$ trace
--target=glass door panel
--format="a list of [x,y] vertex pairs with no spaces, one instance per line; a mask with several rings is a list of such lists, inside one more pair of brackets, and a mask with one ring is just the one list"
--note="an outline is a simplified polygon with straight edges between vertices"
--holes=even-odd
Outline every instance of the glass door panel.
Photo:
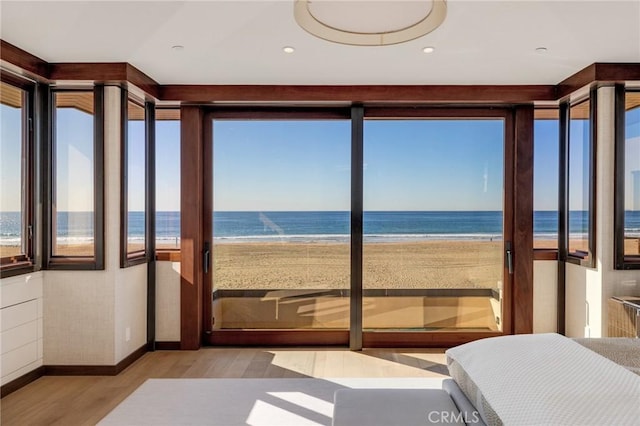
[[332,329],[345,330],[349,328],[350,248],[350,179],[351,123],[347,120],[315,121],[309,120],[213,120],[213,303],[214,329],[277,329],[294,330]]
[[364,330],[407,331],[467,331],[498,332],[502,330],[502,298],[504,282],[503,200],[504,196],[504,119],[465,119],[375,120],[364,121],[364,163],[363,326]]

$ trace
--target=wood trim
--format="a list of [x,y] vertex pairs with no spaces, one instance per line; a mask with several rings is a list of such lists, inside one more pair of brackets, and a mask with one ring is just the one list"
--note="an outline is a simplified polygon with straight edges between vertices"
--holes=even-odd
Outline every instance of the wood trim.
[[595,77],[595,81],[618,82],[640,80],[640,63],[595,63],[596,70]]
[[150,351],[155,350],[156,328],[156,265],[155,260],[156,238],[156,136],[155,131],[156,127],[155,118],[155,104],[146,101],[145,106],[146,113],[145,130],[146,139],[145,144],[146,169],[145,172],[145,229],[145,259],[147,263],[147,344]]
[[596,64],[594,63],[563,80],[556,86],[557,90],[557,98],[561,99],[566,97],[577,90],[590,84],[596,81]]
[[512,275],[509,270],[506,250],[509,248],[506,244],[511,244],[511,250],[513,250],[514,228],[514,191],[515,180],[514,176],[515,146],[515,115],[513,109],[504,117],[504,149],[503,182],[504,186],[503,191],[503,238],[505,242],[503,249],[503,277],[502,332],[506,334],[513,334],[513,308],[514,304],[513,297],[513,292],[514,280]]
[[202,316],[202,330],[205,335],[211,334],[213,327],[212,296],[213,298],[213,266],[214,252],[213,229],[213,190],[214,186],[213,175],[213,129],[214,123],[212,114],[205,114],[203,117],[203,139],[202,144],[203,148],[202,171],[202,176],[203,180],[201,197],[202,203],[202,226],[203,250],[203,262],[207,262],[206,271],[202,268],[202,282],[203,294],[202,301],[203,305]]
[[534,247],[533,254],[533,260],[535,261],[558,260],[558,250],[556,249],[535,249]]
[[0,39],[0,59],[42,79],[129,82],[156,99],[170,101],[203,102],[288,102],[296,101],[342,102],[390,103],[471,102],[526,103],[536,101],[554,101],[562,99],[579,89],[597,81],[620,82],[640,79],[640,63],[594,63],[577,72],[555,85],[397,85],[393,86],[375,85],[298,85],[161,85],[137,68],[127,62],[103,63],[49,63],[5,41]]
[[364,112],[365,119],[375,119],[379,118],[383,119],[432,118],[439,118],[452,120],[456,120],[462,118],[504,118],[509,112],[504,106],[492,107],[473,105],[466,105],[457,107],[450,104],[444,105],[401,107],[396,108],[387,106],[367,107]]
[[589,258],[585,265],[592,268],[596,266],[597,230],[597,211],[598,193],[597,189],[598,175],[598,158],[597,154],[598,140],[598,93],[597,88],[593,87],[590,92],[590,102],[589,121],[590,125],[589,138],[589,234]]
[[40,58],[12,44],[0,39],[0,59],[5,61],[23,70],[32,75],[46,79],[49,77],[50,72],[48,63]]
[[623,82],[627,81],[640,80],[640,63],[594,63],[570,76],[557,85],[557,99],[561,99],[566,97],[577,90],[596,82]]
[[215,107],[209,109],[211,119],[219,120],[230,119],[236,119],[249,120],[253,119],[266,120],[289,120],[294,119],[307,120],[311,119],[326,120],[342,119],[346,120],[350,119],[350,110],[347,108],[330,108],[302,106],[295,107],[289,106],[285,107],[279,106],[268,107],[252,106],[243,107]]
[[363,331],[363,346],[368,348],[387,347],[403,347],[407,348],[418,347],[452,347],[480,339],[501,336],[505,334],[498,332],[399,332],[368,331]]
[[125,268],[129,266],[128,241],[128,147],[128,98],[129,100],[128,90],[121,88],[120,91],[120,193],[119,197],[120,205],[120,225],[119,230],[120,234],[119,243],[120,268]]
[[163,261],[180,262],[181,260],[181,252],[178,250],[157,250],[156,253],[156,260],[159,261]]
[[0,389],[0,398],[3,398],[8,395],[20,389],[43,376],[44,376],[45,372],[45,366],[41,366],[19,377],[4,385]]
[[123,371],[146,353],[148,352],[146,343],[115,365],[44,365],[45,375],[56,376],[91,376],[95,375],[102,376],[112,376],[117,375]]
[[202,197],[204,180],[203,161],[204,149],[203,110],[197,106],[181,106],[181,113],[181,216],[181,241],[180,249],[182,254],[181,265],[181,350],[195,350],[200,348],[203,331],[202,319],[203,315],[203,291],[202,260],[203,245],[202,222],[203,202]]
[[558,199],[558,261],[557,288],[557,333],[564,335],[566,330],[566,313],[565,309],[566,295],[566,265],[568,249],[568,174],[569,157],[568,155],[569,137],[569,106],[567,102],[562,102],[559,107],[559,166]]
[[385,85],[185,85],[162,85],[160,89],[160,99],[167,101],[204,102],[287,102],[304,101],[327,102],[399,103],[458,102],[482,102],[513,103],[556,100],[556,88],[552,85]]
[[534,113],[533,106],[523,106],[515,108],[515,150],[514,177],[515,181],[514,192],[514,234],[513,244],[514,248],[513,299],[513,332],[517,334],[532,333],[533,329],[533,164],[534,156],[533,141]]
[[96,85],[93,90],[94,100],[94,230],[95,234],[94,241],[94,258],[96,271],[105,269],[105,206],[105,152],[104,148],[105,126],[104,128],[105,118],[104,96],[105,90],[103,85]]
[[260,346],[264,345],[273,346],[347,346],[349,342],[349,330],[235,330],[229,329],[227,330],[216,330],[207,336],[207,343],[211,345],[221,346],[252,345]]
[[123,62],[113,62],[111,63],[50,63],[49,68],[50,72],[48,76],[50,80],[59,81],[73,80],[107,82],[127,81],[127,63]]
[[146,74],[137,68],[127,62],[125,67],[126,77],[126,81],[139,88],[146,93],[153,97],[157,99],[159,97],[160,87],[158,83]]
[[116,375],[123,371],[144,355],[144,354],[148,352],[147,348],[147,344],[145,343],[136,350],[119,362],[115,367]]
[[615,148],[614,159],[614,260],[616,269],[624,269],[625,257],[624,236],[625,214],[625,169],[625,115],[626,117],[625,103],[626,93],[624,85],[616,84],[614,91],[614,144]]
[[155,350],[180,350],[181,348],[181,342],[179,341],[156,341],[155,344]]

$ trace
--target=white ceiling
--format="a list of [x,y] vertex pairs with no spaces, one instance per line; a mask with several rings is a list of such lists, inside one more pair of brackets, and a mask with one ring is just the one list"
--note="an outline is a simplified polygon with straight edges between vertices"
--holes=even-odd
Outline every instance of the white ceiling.
[[[340,45],[314,38],[296,25],[293,15],[293,0],[155,2],[79,1],[61,2],[0,1],[2,39],[50,62],[129,62],[162,84],[555,84],[593,62],[640,62],[640,0],[612,1],[518,1],[448,0],[448,15],[441,27],[419,39],[399,45],[380,47],[359,47]],[[421,53],[424,46],[435,46],[437,50],[431,54]],[[283,53],[282,46],[295,46],[294,54]],[[549,50],[544,56],[534,51],[541,45]],[[184,49],[178,52],[171,49],[172,45],[183,45]]]

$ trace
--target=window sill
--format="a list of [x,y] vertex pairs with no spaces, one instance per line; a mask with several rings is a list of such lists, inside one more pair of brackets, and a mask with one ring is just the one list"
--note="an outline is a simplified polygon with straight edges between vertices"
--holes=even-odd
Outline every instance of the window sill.
[[148,263],[148,259],[145,251],[140,251],[136,252],[128,253],[126,259],[123,259],[121,263],[121,268],[125,268],[134,266],[146,263]]
[[533,257],[534,261],[537,260],[558,260],[559,256],[558,255],[558,249],[546,249],[534,248],[534,255]]
[[104,270],[104,266],[98,263],[95,258],[79,257],[52,257],[47,261],[46,269],[51,270]]
[[179,249],[169,250],[166,249],[162,250],[157,250],[155,257],[157,261],[162,261],[181,262],[181,253]]
[[0,278],[6,278],[19,275],[31,273],[36,270],[35,265],[31,261],[27,260],[23,260],[10,263],[3,264],[0,268]]
[[592,258],[588,257],[588,255],[583,256],[582,253],[569,253],[566,258],[566,262],[569,263],[589,268],[594,268],[594,263]]
[[616,265],[616,269],[619,270],[636,270],[640,269],[640,256],[636,255],[632,255],[630,256],[624,256],[623,260],[621,264]]

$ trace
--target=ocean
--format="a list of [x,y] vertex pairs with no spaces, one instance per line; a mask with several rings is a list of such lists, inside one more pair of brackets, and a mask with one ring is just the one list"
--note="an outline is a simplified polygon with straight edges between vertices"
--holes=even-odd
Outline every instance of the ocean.
[[[363,218],[364,242],[381,242],[439,240],[500,240],[502,232],[502,211],[366,211]],[[324,212],[216,212],[213,219],[214,240],[221,243],[228,242],[290,241],[295,242],[348,242],[350,229],[350,213],[342,211]],[[58,242],[74,244],[92,240],[93,214],[85,212],[59,212],[57,223]],[[156,240],[160,243],[178,245],[180,229],[180,212],[157,211],[156,219],[157,225]],[[19,244],[19,214],[15,212],[1,212],[0,217],[0,245],[9,246]],[[557,213],[549,211],[535,211],[534,216],[535,239],[557,239]],[[144,217],[142,212],[131,212],[129,216],[129,233],[131,240],[142,240],[144,233]],[[640,211],[626,211],[626,235],[640,238]],[[570,216],[570,229],[575,236],[586,232],[586,212],[573,212]]]

